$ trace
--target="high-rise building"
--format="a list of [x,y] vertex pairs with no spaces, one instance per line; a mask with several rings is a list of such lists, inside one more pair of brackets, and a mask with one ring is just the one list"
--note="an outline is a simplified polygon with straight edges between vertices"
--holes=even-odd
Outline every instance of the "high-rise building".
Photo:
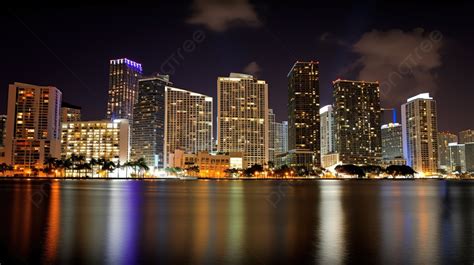
[[48,157],[60,158],[60,110],[62,98],[62,93],[57,88],[50,86],[39,86],[16,82],[9,85],[8,104],[7,128],[5,144],[5,159],[6,163],[14,165],[18,171],[27,171],[33,168],[41,168]]
[[181,150],[187,153],[196,153],[200,151],[212,151],[212,139],[213,125],[212,121],[213,109],[213,101],[212,97],[178,88],[166,86],[165,99],[165,124],[164,147],[165,159],[164,163],[167,167],[168,156],[176,150]]
[[263,80],[258,80],[250,75],[231,73],[229,77],[219,77],[217,81],[218,91],[218,122],[217,127],[218,150],[224,152],[243,152],[243,167],[246,168],[255,164],[265,165],[269,160],[268,148],[269,144],[268,101],[268,84]]
[[448,132],[439,132],[438,135],[438,164],[439,168],[447,170],[450,166],[450,158],[449,143],[456,143],[458,142],[458,138],[455,134]]
[[333,93],[334,99],[334,115],[336,130],[336,152],[339,153],[339,158],[342,163],[355,164],[379,164],[381,157],[381,118],[380,95],[379,83],[375,82],[344,80],[339,79],[333,82],[334,89]]
[[402,130],[402,126],[398,123],[390,123],[382,125],[381,130],[382,152],[382,159],[387,160],[391,160],[395,158],[403,158],[403,149]]
[[466,172],[466,155],[465,144],[454,143],[450,143],[448,144],[449,148],[449,162],[448,171],[451,172]]
[[61,148],[61,156],[64,158],[69,157],[73,154],[79,155],[83,155],[88,162],[91,158],[98,159],[102,158],[109,159],[115,163],[125,164],[129,160],[130,146],[130,128],[128,120],[124,119],[117,119],[113,121],[106,120],[88,121],[68,122],[62,123]]
[[61,122],[69,122],[80,121],[81,119],[81,107],[70,104],[66,102],[62,102],[61,109]]
[[133,110],[137,95],[138,89],[138,81],[142,74],[142,68],[141,64],[135,62],[125,58],[121,59],[110,60],[109,79],[108,101],[107,110],[107,118],[112,120],[115,119],[128,119],[132,124],[133,120]]
[[297,61],[288,73],[288,150],[287,160],[290,166],[304,167],[309,170],[314,166],[321,166],[320,155],[320,118],[319,114],[320,102],[319,79],[319,62],[309,61],[311,62],[301,62]]
[[402,121],[403,147],[404,152],[404,156],[407,161],[407,165],[411,166],[417,173],[436,173],[438,168],[438,141],[437,120],[436,101],[427,93],[423,93],[416,96],[409,98],[406,103],[401,106]]
[[471,143],[465,143],[465,156],[466,170],[467,172],[474,173],[474,142],[469,142]]
[[276,129],[275,118],[275,114],[274,114],[272,109],[269,109],[268,117],[269,129],[269,137],[268,150],[269,156],[268,160],[274,162],[275,160],[275,143],[277,134]]
[[474,130],[470,129],[469,129],[459,132],[459,143],[467,143],[474,142]]
[[4,147],[4,143],[6,135],[6,127],[7,115],[0,115],[0,146]]
[[332,105],[326,105],[319,110],[321,122],[320,125],[320,129],[321,155],[325,155],[329,153],[335,153],[335,131],[334,114]]
[[274,143],[275,151],[275,155],[287,153],[288,151],[288,124],[287,120],[282,122],[274,122],[275,139]]
[[158,75],[153,77],[145,78],[139,80],[138,100],[134,108],[134,119],[132,127],[132,137],[131,141],[132,151],[132,159],[144,158],[149,167],[155,169],[164,167],[164,147],[165,125],[165,96],[166,86],[171,85],[168,75]]

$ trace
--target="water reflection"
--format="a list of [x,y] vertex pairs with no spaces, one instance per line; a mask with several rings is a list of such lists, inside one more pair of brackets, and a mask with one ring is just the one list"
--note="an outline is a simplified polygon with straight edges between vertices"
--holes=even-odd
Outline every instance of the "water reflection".
[[344,218],[341,200],[341,187],[339,181],[327,181],[320,186],[321,200],[319,207],[320,222],[321,224],[319,230],[318,229],[320,244],[318,249],[320,253],[316,261],[325,264],[343,264],[345,253],[344,233],[346,220]]
[[[0,221],[0,244],[0,262],[7,264],[27,263],[62,264],[142,264],[146,263],[179,264],[341,264],[349,263],[382,264],[417,263],[421,264],[472,263],[474,243],[473,232],[474,226],[474,182],[417,181],[303,181],[298,182],[244,181],[143,182],[135,181],[1,181],[0,186],[0,206],[3,210]],[[272,204],[265,198],[276,193],[281,197],[277,204]]]

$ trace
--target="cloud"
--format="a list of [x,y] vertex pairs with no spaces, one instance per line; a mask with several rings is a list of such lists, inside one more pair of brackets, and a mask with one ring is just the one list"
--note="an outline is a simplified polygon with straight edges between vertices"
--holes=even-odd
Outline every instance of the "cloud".
[[242,70],[242,71],[247,74],[254,75],[252,76],[257,76],[257,74],[261,71],[261,67],[254,61],[250,63]]
[[262,25],[253,6],[249,2],[249,0],[228,0],[224,1],[220,0],[194,0],[193,7],[193,15],[186,21],[191,24],[199,24],[204,26],[211,30],[219,32],[223,32],[234,26],[244,26],[257,27]]
[[406,100],[407,98],[422,92],[430,92],[434,94],[437,88],[437,77],[435,72],[442,64],[440,51],[443,41],[443,35],[438,31],[427,32],[421,28],[417,28],[412,31],[405,32],[397,29],[386,31],[379,31],[375,30],[365,33],[352,47],[353,51],[359,55],[359,59],[348,68],[358,73],[359,80],[379,80],[381,89],[382,104],[386,103],[386,106],[398,106]]
[[319,41],[322,42],[331,44],[335,44],[339,46],[350,46],[343,40],[338,38],[333,34],[329,32],[323,32],[319,37]]

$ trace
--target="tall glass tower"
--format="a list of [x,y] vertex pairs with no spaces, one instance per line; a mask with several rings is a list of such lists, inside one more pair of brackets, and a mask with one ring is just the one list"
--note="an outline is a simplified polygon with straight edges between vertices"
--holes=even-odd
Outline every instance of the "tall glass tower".
[[128,119],[132,125],[133,122],[133,109],[136,102],[138,87],[138,81],[142,74],[142,68],[141,64],[135,62],[125,58],[121,59],[110,60],[109,83],[107,114],[107,119]]
[[134,118],[132,126],[132,137],[131,141],[132,151],[132,159],[144,158],[147,164],[151,168],[164,168],[164,152],[165,118],[165,94],[166,86],[171,85],[169,81],[169,76],[165,75],[158,75],[152,77],[140,79],[139,81],[138,100],[134,107]]
[[320,166],[320,117],[319,113],[320,105],[319,78],[319,62],[312,61],[308,62],[303,62],[297,61],[288,74],[288,157],[287,159],[290,166],[303,167],[309,170],[314,166]]

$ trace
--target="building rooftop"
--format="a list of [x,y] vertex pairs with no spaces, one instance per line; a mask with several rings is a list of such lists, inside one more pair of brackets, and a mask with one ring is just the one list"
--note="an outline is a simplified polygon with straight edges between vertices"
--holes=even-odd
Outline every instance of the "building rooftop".
[[415,96],[408,99],[407,98],[407,102],[409,102],[413,101],[417,99],[427,99],[429,100],[434,99],[428,95],[430,94],[428,93],[422,93],[420,94],[419,94]]
[[62,102],[61,107],[76,109],[81,110],[82,108],[78,106],[70,104],[71,103],[66,102]]

